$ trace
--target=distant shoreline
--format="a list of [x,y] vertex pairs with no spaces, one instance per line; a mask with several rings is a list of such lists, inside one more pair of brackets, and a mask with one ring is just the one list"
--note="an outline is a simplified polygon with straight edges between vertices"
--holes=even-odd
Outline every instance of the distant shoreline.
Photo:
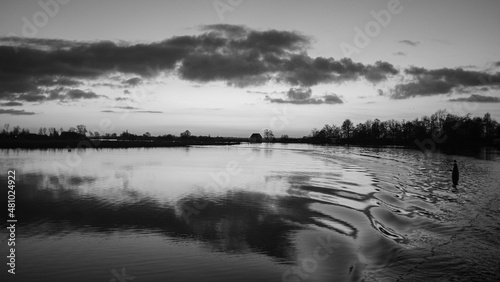
[[4,140],[6,139],[0,141],[0,149],[63,149],[94,148],[98,149],[111,148],[147,148],[170,147],[183,147],[197,145],[209,145],[213,146],[234,145],[240,144],[242,142],[233,140],[227,141],[218,140],[210,141],[153,141],[155,142],[147,141],[126,141],[122,140],[114,141],[98,141],[89,139],[77,140]]
[[[194,140],[172,140],[168,141],[160,140],[99,140],[84,138],[86,139],[72,139],[68,140],[60,139],[46,139],[42,140],[38,139],[0,139],[0,149],[25,149],[29,150],[46,149],[92,149],[116,149],[139,148],[159,148],[178,147],[201,146],[224,146],[237,145],[249,142],[246,138],[238,138]],[[386,144],[361,144],[335,143],[331,144],[323,143],[315,143],[310,140],[291,139],[286,142],[275,141],[273,142],[262,142],[261,144],[269,143],[270,144],[276,143],[287,144],[306,144],[322,146],[347,147],[391,148],[419,150],[417,146]],[[476,155],[482,148],[491,148],[500,149],[496,146],[481,146],[472,148],[464,148],[460,147],[456,148],[438,147],[430,151],[447,154],[468,155]],[[420,150],[424,154],[429,152],[428,150],[424,151]]]

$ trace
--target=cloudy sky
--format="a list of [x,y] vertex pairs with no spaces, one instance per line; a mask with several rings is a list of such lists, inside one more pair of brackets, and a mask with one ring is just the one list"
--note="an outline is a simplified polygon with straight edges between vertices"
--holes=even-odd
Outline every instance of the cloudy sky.
[[0,2],[0,118],[3,124],[19,125],[36,132],[39,127],[68,127],[83,124],[94,131],[119,133],[125,130],[138,134],[148,131],[154,134],[178,134],[187,129],[197,135],[245,136],[269,128],[277,135],[304,136],[313,128],[333,123],[339,125],[348,117],[356,123],[371,119],[413,119],[443,109],[458,115],[491,113],[495,119],[500,120],[500,0],[459,0],[293,1],[222,0],[176,1],[137,1],[121,0],[99,1],[58,0],[20,1],[10,0]]

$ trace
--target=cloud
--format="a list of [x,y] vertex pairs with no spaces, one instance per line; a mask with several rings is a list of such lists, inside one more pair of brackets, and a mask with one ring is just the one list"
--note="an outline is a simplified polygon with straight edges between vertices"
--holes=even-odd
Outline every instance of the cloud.
[[344,103],[336,94],[332,93],[333,94],[327,94],[323,96],[323,99],[326,104],[342,104]]
[[404,52],[401,51],[393,53],[393,55],[400,56],[404,56],[408,55]]
[[500,67],[500,61],[496,62],[494,64],[495,67]]
[[[294,31],[268,30],[254,30],[244,26],[219,24],[202,26],[200,35],[173,36],[162,41],[137,44],[132,43],[104,41],[90,42],[33,38],[0,37],[0,60],[2,64],[0,75],[0,99],[10,100],[45,101],[44,97],[54,89],[76,87],[84,83],[106,79],[111,73],[133,78],[122,81],[127,86],[134,86],[149,78],[156,77],[163,73],[171,73],[187,81],[201,83],[220,81],[236,87],[254,86],[275,82],[291,86],[308,87],[322,83],[338,83],[363,79],[374,83],[378,83],[399,72],[394,66],[386,62],[377,62],[373,64],[363,64],[354,62],[350,59],[338,59],[319,57],[312,57],[307,54],[311,41],[309,37]],[[84,99],[90,96],[80,95]]]
[[330,94],[326,94],[322,97],[312,97],[312,90],[309,88],[291,88],[286,94],[286,99],[280,98],[272,98],[266,95],[266,100],[272,103],[277,103],[286,104],[284,103],[301,105],[314,104],[341,104],[344,102],[334,93]]
[[474,94],[467,98],[462,98],[450,99],[447,101],[458,102],[469,102],[488,103],[500,103],[500,98],[496,97],[488,96],[476,95]]
[[308,99],[310,98],[312,94],[312,90],[309,88],[291,88],[287,93],[288,98],[291,100],[303,100]]
[[137,107],[127,106],[117,106],[113,108],[125,109],[126,110],[131,110],[138,109]]
[[23,104],[19,102],[11,101],[10,102],[2,103],[0,105],[3,106],[22,106]]
[[164,113],[161,111],[154,111],[148,110],[150,111],[146,110],[142,110],[140,111],[134,111],[134,113]]
[[156,111],[146,110],[130,111],[124,112],[126,111],[119,111],[107,110],[103,110],[100,112],[109,113],[155,113],[153,114],[164,113],[161,111]]
[[414,47],[415,47],[421,44],[419,41],[405,40],[401,40],[397,42],[403,44],[408,45]]
[[200,26],[200,29],[204,31],[210,31],[226,33],[233,36],[240,36],[248,32],[249,30],[246,26],[242,25],[221,24],[214,24],[210,25],[204,25]]
[[500,73],[492,74],[484,72],[470,71],[459,68],[453,69],[445,68],[429,70],[424,68],[412,67],[405,70],[405,73],[413,80],[406,83],[397,84],[391,91],[391,98],[396,99],[402,99],[419,96],[429,96],[443,94],[451,94],[454,90],[459,91],[467,91],[468,88],[489,87],[496,87],[500,86]]
[[289,84],[296,86],[308,87],[322,83],[339,83],[347,81],[355,81],[363,78],[371,82],[376,83],[386,80],[389,76],[397,74],[398,70],[390,63],[379,61],[372,65],[366,65],[354,62],[349,58],[345,58],[338,60],[331,58],[325,58],[321,57],[313,58],[303,54],[292,56],[289,60],[284,60],[278,65],[282,65],[281,70],[278,74],[278,81],[283,81]]
[[82,83],[76,80],[65,77],[56,78],[52,77],[43,77],[37,80],[36,79],[36,84],[42,86],[56,86],[54,85],[61,86],[77,86],[82,84]]
[[70,99],[74,100],[75,99],[93,99],[101,97],[101,96],[91,91],[86,92],[79,89],[72,89],[67,92],[65,96]]
[[47,99],[47,96],[41,94],[31,93],[25,93],[18,95],[16,98],[16,100],[20,101],[33,102],[41,102]]
[[32,112],[27,112],[24,110],[6,109],[0,109],[0,114],[20,115],[33,115],[36,113]]
[[133,77],[135,78],[131,78],[127,80],[123,81],[123,83],[128,85],[129,86],[135,86],[141,83],[142,81],[143,80],[139,77]]

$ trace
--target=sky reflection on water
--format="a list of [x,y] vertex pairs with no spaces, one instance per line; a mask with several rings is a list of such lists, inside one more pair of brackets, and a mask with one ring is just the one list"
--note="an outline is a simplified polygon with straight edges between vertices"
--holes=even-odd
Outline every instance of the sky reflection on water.
[[[469,244],[472,238],[479,239],[480,247],[491,250],[476,251],[482,256],[488,256],[494,261],[476,270],[486,279],[496,276],[493,262],[498,262],[498,239],[492,236],[498,229],[498,218],[474,218],[484,223],[481,227],[468,228],[479,209],[486,208],[491,216],[499,213],[491,199],[498,199],[498,191],[492,189],[499,162],[459,157],[463,177],[458,192],[452,190],[448,172],[450,156],[436,154],[429,158],[411,150],[322,147],[299,145],[246,145],[241,146],[110,150],[78,153],[85,157],[72,171],[54,170],[54,162],[65,163],[68,153],[63,151],[3,151],[2,168],[15,167],[18,177],[17,213],[19,220],[19,277],[26,279],[87,281],[111,279],[110,271],[124,269],[138,281],[191,281],[198,278],[207,281],[231,280],[248,281],[348,281],[403,278],[408,276],[417,278],[424,273],[437,277],[449,277],[447,266],[458,276],[472,266],[466,252],[450,251],[446,246]],[[457,238],[457,232],[467,233],[469,237]],[[318,259],[318,249],[325,259]]]

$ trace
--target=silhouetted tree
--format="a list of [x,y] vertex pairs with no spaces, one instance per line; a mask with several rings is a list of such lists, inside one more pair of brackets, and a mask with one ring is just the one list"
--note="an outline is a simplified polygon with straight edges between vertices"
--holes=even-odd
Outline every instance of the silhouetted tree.
[[273,141],[275,139],[274,132],[273,134],[272,130],[265,129],[264,132],[264,139],[269,142]]
[[191,132],[188,130],[185,131],[180,134],[180,137],[184,139],[191,137]]
[[342,133],[344,138],[346,139],[350,139],[351,135],[351,131],[352,132],[354,128],[352,123],[350,119],[346,119],[343,123],[341,127]]
[[20,132],[21,134],[21,130],[20,126],[15,126],[12,131],[12,135],[15,136],[19,136]]
[[343,141],[354,144],[386,144],[415,146],[416,141],[431,140],[441,140],[435,143],[436,146],[445,149],[449,148],[454,149],[465,147],[476,147],[482,145],[492,145],[498,142],[500,135],[500,127],[498,123],[492,119],[489,113],[485,114],[483,118],[477,117],[473,117],[469,114],[462,116],[453,115],[444,110],[439,110],[430,116],[423,116],[421,119],[417,118],[411,121],[398,121],[393,119],[385,121],[381,121],[378,119],[365,121],[354,126],[350,120],[346,119],[340,128],[334,126],[326,125],[320,130],[314,128],[306,139],[313,143],[329,143],[338,136],[343,138]]
[[82,134],[80,135],[85,135],[87,132],[86,126],[81,124],[79,125],[77,125],[76,130],[77,128],[77,133]]

